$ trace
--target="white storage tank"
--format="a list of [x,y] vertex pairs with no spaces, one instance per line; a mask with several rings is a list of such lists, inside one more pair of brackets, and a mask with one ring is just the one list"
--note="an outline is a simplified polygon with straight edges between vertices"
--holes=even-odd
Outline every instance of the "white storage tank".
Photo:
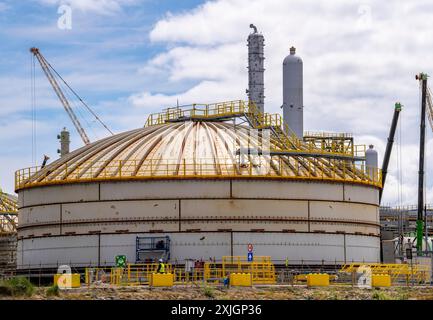
[[371,179],[373,179],[377,181],[378,177],[377,175],[378,161],[378,154],[376,150],[374,149],[374,145],[369,145],[369,147],[366,152],[365,154],[366,158],[366,170]]
[[296,135],[297,137],[302,139],[303,135],[303,63],[301,58],[296,55],[296,49],[293,47],[290,48],[290,54],[284,59],[283,64],[283,118],[285,122]]
[[[380,228],[378,210],[378,197],[379,185],[366,180],[364,171],[339,168],[344,162],[275,155],[271,157],[247,155],[242,163],[228,146],[235,145],[235,150],[247,145],[259,145],[258,137],[246,126],[241,134],[232,124],[212,121],[186,121],[151,126],[121,133],[95,142],[67,154],[43,168],[19,170],[16,174],[16,189],[19,198],[18,269],[53,268],[60,264],[67,264],[73,267],[100,266],[112,266],[116,255],[126,255],[129,262],[137,262],[137,236],[152,239],[168,239],[166,257],[172,263],[181,263],[189,259],[220,260],[223,255],[246,255],[248,243],[254,245],[254,254],[271,256],[275,263],[282,265],[287,257],[294,264],[340,264],[352,261],[379,262]],[[278,148],[273,138],[271,148]]]

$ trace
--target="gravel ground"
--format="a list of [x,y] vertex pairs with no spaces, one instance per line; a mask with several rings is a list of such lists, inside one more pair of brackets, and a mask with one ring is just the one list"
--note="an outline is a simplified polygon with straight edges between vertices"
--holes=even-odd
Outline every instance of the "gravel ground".
[[[433,300],[433,287],[397,287],[374,289],[363,289],[353,288],[349,286],[335,286],[337,285],[323,288],[308,288],[305,286],[273,286],[245,288],[230,288],[194,286],[176,286],[172,288],[150,288],[146,286],[134,287],[84,287],[76,289],[62,290],[61,289],[58,296],[46,296],[47,287],[43,287],[37,288],[34,294],[30,297],[25,298],[16,297],[13,299],[29,299],[40,300],[51,299],[74,300],[111,300],[115,299],[138,300],[158,299],[165,300],[203,300],[207,299],[224,300],[243,300],[247,299],[260,300],[372,300]],[[10,297],[0,297],[0,299],[10,299]]]

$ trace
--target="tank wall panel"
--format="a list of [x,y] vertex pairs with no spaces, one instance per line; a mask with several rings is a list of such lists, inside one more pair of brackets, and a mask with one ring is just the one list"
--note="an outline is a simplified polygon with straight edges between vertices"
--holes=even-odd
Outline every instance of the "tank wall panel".
[[344,195],[345,201],[357,202],[373,204],[374,205],[378,205],[379,201],[379,193],[378,189],[370,187],[359,186],[353,185],[345,185],[344,191]]
[[156,219],[171,218],[177,219],[179,214],[179,201],[175,200],[143,200],[139,201],[129,201],[82,203],[64,204],[63,206],[63,214],[62,218],[63,222],[69,222],[89,219],[94,221],[112,219],[123,219],[128,220],[148,218],[149,219]]
[[44,226],[38,227],[28,228],[21,230],[19,230],[19,236],[24,238],[32,236],[37,237],[49,235],[60,235],[60,227],[59,225],[56,225],[52,226]]
[[310,222],[310,231],[320,233],[320,232],[337,233],[354,233],[373,234],[379,236],[380,234],[380,229],[381,228],[367,225],[357,225],[338,223],[334,223]]
[[122,235],[101,235],[100,261],[102,265],[115,265],[115,256],[120,255],[126,255],[128,263],[135,263],[136,257],[136,234],[126,234]]
[[211,233],[197,233],[129,234],[107,235],[100,235],[100,249],[98,258],[98,235],[92,235],[28,239],[18,240],[18,264],[20,269],[28,268],[30,262],[35,268],[41,264],[45,267],[55,267],[59,264],[67,264],[71,262],[73,266],[82,266],[97,265],[99,257],[102,264],[112,265],[115,256],[121,254],[127,255],[128,261],[135,262],[135,246],[136,236],[164,236],[169,235],[171,239],[171,262],[177,261],[181,264],[186,258],[208,260],[213,257],[220,261],[222,256],[237,255],[246,257],[248,243],[253,244],[253,256],[271,256],[275,263],[282,264],[287,257],[290,263],[297,264],[321,264],[323,259],[326,264],[344,263],[345,255],[347,262],[355,261],[376,262],[379,258],[379,238],[353,235],[317,234],[249,233],[233,233],[233,252],[231,245],[231,232]]
[[17,256],[16,254],[17,260],[17,266],[19,266],[23,264],[23,240],[18,240],[17,243]]
[[261,199],[265,198],[272,199],[311,199],[320,200],[343,201],[343,187],[341,184],[327,183],[318,183],[296,182],[287,183],[287,181],[272,181],[270,180],[257,182],[253,180],[244,181],[238,180],[233,180],[233,198],[257,198]]
[[166,181],[146,181],[145,183],[141,182],[117,182],[101,183],[101,200],[112,200],[141,199],[196,198],[206,198],[210,197],[215,198],[226,198],[230,197],[230,181],[222,181],[210,180],[206,181],[194,180],[168,180]]
[[375,223],[380,223],[377,219],[377,206],[352,203],[324,202],[320,202],[310,201],[310,218],[329,219],[341,219],[355,221],[361,221]]
[[308,201],[302,201],[270,200],[241,200],[237,199],[229,200],[225,199],[221,200],[214,199],[216,200],[182,200],[182,218],[197,217],[205,218],[210,217],[270,217],[274,218],[281,217],[289,217],[308,218]]
[[258,229],[262,229],[265,231],[279,231],[288,230],[300,232],[308,232],[308,222],[280,222],[258,221],[251,222],[249,221],[227,221],[210,222],[190,221],[181,223],[181,230],[186,231],[198,229],[201,231],[215,231],[222,230],[245,231],[253,231]]
[[46,222],[60,222],[60,205],[43,205],[41,206],[29,207],[20,209],[20,213],[18,217],[20,226],[28,224]]
[[40,187],[38,188],[25,189],[19,192],[19,194],[23,193],[23,206],[32,206],[44,204],[49,204],[73,202],[92,201],[98,200],[99,194],[99,189],[98,184],[92,183],[94,184],[80,184],[60,185]]
[[285,234],[235,233],[234,236],[234,255],[247,256],[247,248],[249,243],[253,244],[253,254],[256,256],[271,256],[274,262],[283,263],[287,257],[290,263],[301,263],[301,259],[306,263],[321,263],[322,258],[326,261],[344,261],[344,235],[306,234]]
[[378,237],[359,236],[353,235],[346,235],[346,253],[348,262],[380,262],[380,238]]
[[219,259],[223,256],[231,255],[231,237],[230,233],[179,233],[170,235],[171,239],[171,260],[183,261],[185,259],[201,259],[208,260],[210,257]]
[[22,269],[28,267],[29,264],[34,267],[40,267],[51,268],[65,264],[74,266],[95,264],[97,263],[98,249],[98,242],[97,236],[93,235],[87,236],[63,237],[28,239],[20,240],[24,253],[23,258],[18,268]]
[[[230,241],[230,233],[191,233],[187,234],[177,233],[170,234],[164,233],[156,234],[139,234],[138,236],[153,236],[157,237],[169,235],[171,242],[170,250],[171,254],[170,261],[173,262],[183,263],[185,259],[202,259],[207,260],[211,257],[215,257],[220,260],[222,256],[230,255],[231,250]],[[121,254],[126,255],[128,261],[134,263],[136,258],[136,241],[137,233],[130,235],[101,235],[101,264],[112,264],[116,255]]]
[[20,208],[24,206],[24,192],[20,191],[19,193],[18,191],[18,207]]
[[124,223],[126,222],[118,223],[98,223],[75,225],[76,224],[68,225],[63,225],[62,229],[64,234],[72,232],[78,233],[80,234],[100,232],[101,233],[118,233],[127,231],[128,232],[150,232],[154,231],[161,230],[165,232],[171,232],[179,230],[179,226],[178,221],[173,221],[166,222],[132,222]]

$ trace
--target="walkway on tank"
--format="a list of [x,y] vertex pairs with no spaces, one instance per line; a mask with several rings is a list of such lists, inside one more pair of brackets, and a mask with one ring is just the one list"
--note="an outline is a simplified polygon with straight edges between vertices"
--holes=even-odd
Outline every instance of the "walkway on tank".
[[[332,158],[336,159],[357,160],[361,161],[365,159],[365,145],[353,145],[353,138],[350,134],[342,133],[316,133],[308,132],[304,140],[299,139],[291,129],[287,125],[279,114],[261,113],[252,101],[247,102],[240,100],[208,104],[194,104],[169,108],[162,112],[149,115],[144,127],[164,124],[174,122],[197,121],[225,121],[230,119],[244,117],[251,127],[255,129],[270,129],[279,142],[278,149],[271,149],[269,153],[293,155]],[[330,143],[325,143],[328,141],[333,141]]]

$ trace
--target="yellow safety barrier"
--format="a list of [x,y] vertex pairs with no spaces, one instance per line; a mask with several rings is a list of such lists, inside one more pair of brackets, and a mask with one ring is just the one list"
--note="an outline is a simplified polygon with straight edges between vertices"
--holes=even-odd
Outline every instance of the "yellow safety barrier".
[[[126,269],[127,277],[127,281],[129,285],[149,284],[150,280],[151,274],[156,272],[158,267],[158,263],[150,263],[146,264],[128,264]],[[165,264],[165,269],[167,273],[172,273],[173,269],[171,264]]]
[[230,286],[252,286],[252,275],[249,273],[231,273],[229,279],[230,277]]
[[294,278],[295,281],[307,281],[307,275],[305,274],[298,274],[300,275],[295,275]]
[[[80,278],[80,274],[55,274],[54,277],[54,285],[57,285],[62,288],[79,288],[81,285]],[[64,277],[60,280],[60,284],[59,281],[60,277],[62,277],[62,276]]]
[[330,279],[328,274],[308,274],[307,277],[307,286],[311,287],[314,286],[329,286]]
[[276,284],[276,275],[275,268],[270,256],[256,256],[253,261],[249,262],[246,256],[223,256],[222,259],[221,272],[222,270],[222,277],[230,273],[251,273],[252,279],[253,284]]
[[171,273],[152,273],[150,279],[150,286],[155,287],[170,287],[174,285],[174,275]]
[[413,280],[417,282],[424,282],[428,281],[430,271],[430,267],[426,265],[396,264],[365,263],[356,262],[358,263],[345,264],[341,269],[340,272],[352,273],[356,273],[359,267],[363,266],[363,269],[367,267],[371,269],[372,274],[387,274],[391,276],[391,280],[397,281],[397,280],[409,282],[409,280]]
[[373,274],[372,277],[372,287],[390,287],[391,285],[391,276],[387,274]]

